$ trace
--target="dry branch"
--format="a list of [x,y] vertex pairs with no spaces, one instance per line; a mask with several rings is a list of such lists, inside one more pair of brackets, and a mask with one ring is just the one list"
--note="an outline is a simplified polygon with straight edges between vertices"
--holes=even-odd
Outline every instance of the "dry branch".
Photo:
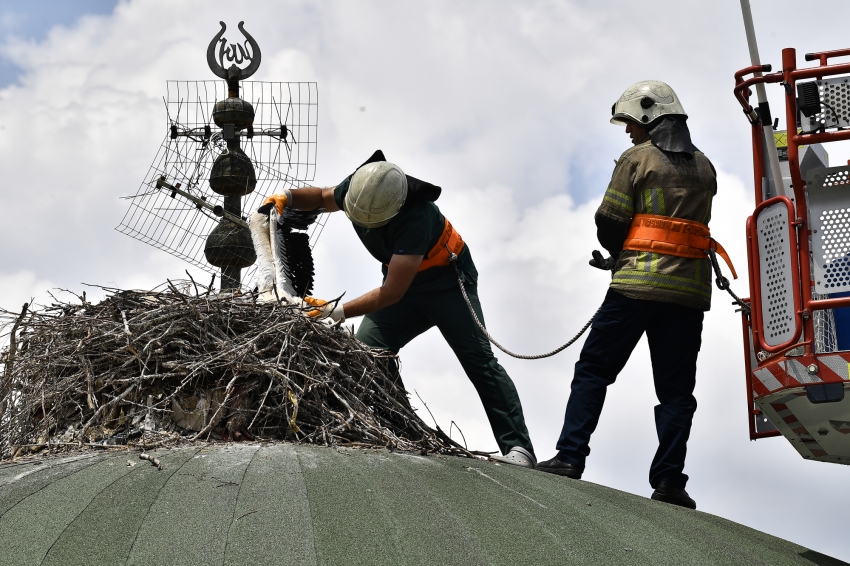
[[157,458],[145,453],[141,453],[143,454],[139,454],[139,459],[148,461],[155,466],[161,471],[163,468],[162,462]]
[[45,448],[97,445],[126,445],[147,448],[200,439],[242,440],[273,439],[328,445],[369,446],[424,452],[471,455],[446,435],[427,426],[412,409],[398,374],[396,357],[392,353],[369,349],[342,327],[322,324],[306,317],[295,307],[257,303],[251,295],[216,295],[194,282],[169,282],[163,289],[147,292],[107,289],[108,297],[95,305],[85,300],[85,294],[72,303],[57,302],[45,307],[29,306],[19,313],[0,310],[0,334],[10,333],[9,345],[0,355],[0,460]]

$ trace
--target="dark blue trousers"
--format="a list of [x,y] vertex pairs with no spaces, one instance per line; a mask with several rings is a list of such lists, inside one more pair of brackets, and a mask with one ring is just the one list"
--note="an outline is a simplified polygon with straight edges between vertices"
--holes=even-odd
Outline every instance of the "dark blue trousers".
[[608,386],[615,381],[642,335],[646,333],[650,351],[656,395],[660,403],[655,408],[655,419],[659,446],[650,468],[649,481],[654,489],[662,480],[683,490],[689,477],[683,472],[692,418],[697,406],[693,393],[695,385],[696,364],[700,343],[704,312],[672,303],[629,298],[609,289],[600,311],[595,319],[576,365],[562,431],[557,444],[558,459],[584,468],[586,458],[590,452],[589,442],[602,410]]

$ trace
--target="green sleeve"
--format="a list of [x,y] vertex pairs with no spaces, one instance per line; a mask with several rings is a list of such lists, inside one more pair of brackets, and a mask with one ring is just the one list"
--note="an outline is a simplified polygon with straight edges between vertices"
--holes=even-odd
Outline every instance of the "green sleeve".
[[344,210],[344,200],[349,188],[351,176],[349,176],[335,187],[334,192],[334,199],[336,203],[340,210]]

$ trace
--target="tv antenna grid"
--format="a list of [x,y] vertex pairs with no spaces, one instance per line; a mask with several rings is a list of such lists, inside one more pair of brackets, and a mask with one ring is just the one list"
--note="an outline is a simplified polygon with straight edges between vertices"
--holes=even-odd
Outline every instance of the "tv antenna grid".
[[[240,22],[238,28],[244,37],[244,42],[229,42],[224,36],[227,26],[221,21],[221,30],[211,41],[207,50],[207,63],[219,80],[167,81],[165,101],[167,120],[166,135],[148,172],[137,193],[129,198],[131,205],[116,230],[180,258],[212,274],[220,274],[221,290],[232,292],[253,287],[256,271],[256,254],[246,219],[265,197],[314,179],[316,166],[318,95],[316,82],[269,82],[247,81],[260,67],[261,52],[258,44]],[[324,225],[327,215],[319,215],[315,222],[302,222],[291,228],[309,243],[308,256]]]

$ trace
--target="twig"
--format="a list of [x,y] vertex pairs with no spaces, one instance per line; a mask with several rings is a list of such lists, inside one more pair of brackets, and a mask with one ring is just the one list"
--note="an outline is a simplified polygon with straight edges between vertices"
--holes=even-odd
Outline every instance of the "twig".
[[415,393],[426,409],[434,422],[435,427],[437,430],[441,430],[434,416],[427,405],[415,389],[414,391]]
[[195,291],[195,295],[198,296],[200,295],[197,285],[192,277],[190,273],[187,268],[185,271],[187,275],[190,279],[194,287]]
[[162,462],[157,458],[145,453],[139,454],[139,459],[149,461],[152,465],[157,466],[158,470],[162,470],[163,468]]
[[16,340],[18,329],[26,314],[29,307],[29,303],[24,303],[22,309],[15,322],[10,333],[9,346],[8,352],[5,363],[4,381],[0,390],[0,417],[6,412],[7,402],[7,397],[11,391],[12,387],[12,381],[11,377],[13,373],[15,359],[17,351],[17,340]]
[[22,309],[13,326],[10,335],[9,347],[5,370],[7,381],[10,377],[13,369],[17,348],[17,344],[16,337],[18,329],[26,314],[29,307],[29,303],[24,303]]
[[463,439],[464,443],[464,448],[468,449],[467,444],[465,438],[465,436],[460,428],[453,419],[450,424],[450,428],[449,435],[450,437],[451,433],[452,427],[457,428],[458,431],[461,435]]

